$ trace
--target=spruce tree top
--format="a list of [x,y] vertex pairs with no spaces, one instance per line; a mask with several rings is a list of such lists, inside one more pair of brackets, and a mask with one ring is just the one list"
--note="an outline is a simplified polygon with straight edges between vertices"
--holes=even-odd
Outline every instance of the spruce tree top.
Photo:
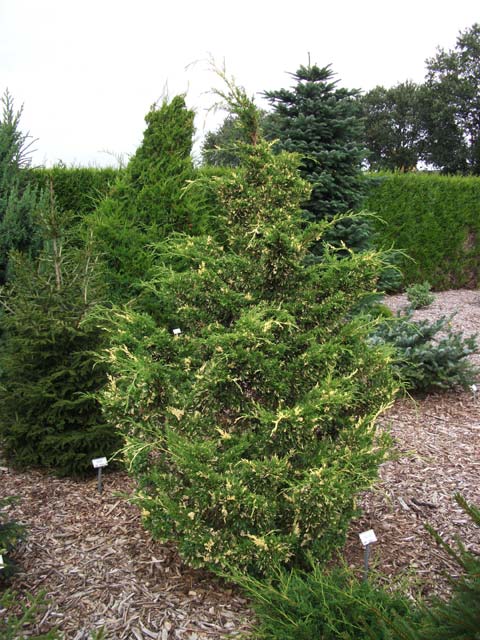
[[337,81],[333,80],[334,74],[329,66],[321,68],[316,65],[302,66],[292,75],[296,83],[293,88],[264,92],[274,110],[267,123],[267,136],[279,139],[280,148],[287,151],[300,153],[302,157],[302,174],[313,186],[312,196],[306,207],[313,219],[317,220],[354,209],[359,205],[361,197],[361,164],[364,154],[360,142],[362,130],[362,123],[356,98],[358,91],[337,88]]

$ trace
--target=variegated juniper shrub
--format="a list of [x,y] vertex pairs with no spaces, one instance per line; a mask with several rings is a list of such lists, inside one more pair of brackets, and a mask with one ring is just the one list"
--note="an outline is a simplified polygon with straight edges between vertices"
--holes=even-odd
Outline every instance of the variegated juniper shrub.
[[[155,317],[127,308],[119,309],[110,320],[111,347],[104,355],[112,375],[102,397],[104,412],[126,437],[125,458],[139,484],[137,503],[142,506],[145,525],[157,539],[175,541],[183,558],[192,565],[220,569],[230,566],[262,575],[277,561],[286,565],[303,565],[309,552],[322,560],[344,542],[346,529],[355,511],[355,496],[372,483],[385,450],[385,439],[375,435],[374,419],[391,401],[396,390],[391,371],[389,346],[368,344],[367,337],[371,329],[361,319],[349,319],[349,311],[375,286],[383,258],[372,251],[339,259],[330,252],[320,264],[308,265],[305,257],[312,240],[320,239],[327,223],[304,229],[300,204],[308,198],[309,186],[298,175],[298,157],[287,153],[273,154],[269,143],[251,137],[254,143],[241,145],[242,165],[214,179],[223,215],[225,243],[209,237],[172,236],[157,248],[157,268],[143,288],[158,302]],[[181,328],[181,335],[173,336],[173,328]]]

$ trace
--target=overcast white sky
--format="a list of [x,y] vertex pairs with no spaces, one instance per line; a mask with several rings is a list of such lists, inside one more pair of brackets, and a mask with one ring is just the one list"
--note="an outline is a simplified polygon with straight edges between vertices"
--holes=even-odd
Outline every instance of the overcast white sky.
[[104,149],[116,154],[132,154],[141,139],[146,111],[167,89],[170,96],[187,91],[188,105],[197,108],[197,139],[219,122],[219,116],[206,115],[206,108],[215,101],[208,91],[217,82],[205,61],[210,54],[220,62],[225,59],[227,70],[251,94],[292,84],[287,74],[309,60],[323,66],[331,63],[341,86],[367,90],[379,84],[390,86],[405,80],[423,81],[426,58],[434,55],[437,46],[453,49],[458,33],[480,21],[480,0],[404,0],[398,3],[391,0],[298,0],[286,2],[279,0],[61,0],[0,0],[0,93],[8,87],[18,105],[25,104],[21,127],[38,139],[34,162],[49,165],[60,160],[68,164],[95,165],[115,164]]

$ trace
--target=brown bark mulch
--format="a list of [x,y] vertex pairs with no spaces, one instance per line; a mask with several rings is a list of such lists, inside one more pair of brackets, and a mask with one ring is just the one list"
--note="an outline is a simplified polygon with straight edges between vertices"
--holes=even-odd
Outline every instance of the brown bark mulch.
[[[99,496],[93,469],[91,480],[82,483],[54,478],[38,472],[19,473],[4,466],[0,468],[0,495],[18,495],[21,502],[8,508],[10,515],[26,525],[29,535],[16,554],[21,568],[11,586],[21,594],[45,589],[50,603],[35,627],[25,631],[25,637],[58,626],[67,640],[88,640],[92,631],[104,627],[106,638],[119,639],[198,640],[233,637],[248,629],[252,618],[247,601],[235,590],[208,573],[190,569],[181,562],[173,547],[153,541],[141,525],[138,509],[128,502],[127,495],[133,490],[132,482],[124,472],[107,473],[104,477],[104,492]],[[480,533],[454,501],[456,491],[475,504],[480,504],[480,392],[457,391],[429,396],[421,400],[401,399],[381,418],[381,427],[389,430],[395,442],[394,457],[380,467],[380,482],[358,500],[364,513],[352,525],[346,548],[346,558],[355,567],[362,567],[363,551],[357,534],[373,527],[378,538],[371,559],[373,569],[383,572],[393,582],[402,581],[415,593],[443,592],[448,587],[445,572],[455,575],[458,570],[444,551],[434,544],[423,526],[428,522],[450,543],[458,534],[466,546],[480,553]],[[480,329],[480,291],[454,291],[437,294],[432,307],[415,312],[415,317],[432,319],[456,311],[452,325],[468,335]],[[406,304],[405,296],[394,296],[388,302],[394,310]],[[473,358],[480,365],[478,355]]]
[[[480,505],[480,378],[476,378],[477,391],[453,391],[433,394],[421,399],[405,398],[397,400],[392,408],[380,417],[380,425],[392,435],[395,444],[391,459],[380,467],[380,481],[358,501],[363,515],[353,523],[346,550],[348,559],[353,566],[361,566],[363,554],[357,533],[373,528],[378,538],[372,557],[373,566],[387,576],[390,584],[395,581],[408,585],[412,593],[423,595],[445,592],[449,587],[446,572],[455,577],[459,569],[446,552],[436,545],[424,525],[429,524],[453,547],[458,536],[468,548],[480,553],[480,532],[453,498],[457,492],[474,505]],[[442,316],[451,317],[452,329],[469,336],[480,332],[480,292],[476,290],[455,290],[435,294],[435,300],[430,306],[415,311],[412,319],[432,321]],[[409,303],[404,294],[388,297],[386,303],[395,312],[403,310]],[[469,357],[476,366],[480,367],[480,352]]]
[[133,483],[123,471],[105,474],[103,493],[98,494],[96,478],[82,483],[66,479],[54,478],[38,472],[19,473],[4,468],[0,475],[1,491],[21,498],[20,503],[11,509],[11,516],[27,525],[28,535],[17,556],[22,571],[14,578],[12,588],[21,592],[46,590],[50,603],[42,618],[31,632],[44,632],[57,625],[66,639],[87,640],[91,632],[104,627],[107,638],[117,639],[202,640],[235,636],[241,630],[247,628],[250,616],[245,599],[209,573],[190,569],[181,562],[173,547],[155,542],[142,527],[138,508],[129,502],[125,494],[133,491]]

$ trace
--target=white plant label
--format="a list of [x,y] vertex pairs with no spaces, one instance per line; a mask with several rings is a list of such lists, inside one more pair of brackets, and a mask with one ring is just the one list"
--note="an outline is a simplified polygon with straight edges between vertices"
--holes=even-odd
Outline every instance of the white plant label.
[[377,542],[377,538],[375,534],[373,529],[371,529],[359,534],[360,539],[363,546],[365,547],[370,544]]
[[176,328],[174,329],[173,329],[172,333],[176,336],[181,334],[181,330],[180,328]]
[[476,384],[472,384],[470,387],[472,392],[475,394],[477,392],[478,388]]
[[92,459],[92,464],[94,468],[100,468],[105,467],[108,465],[107,458],[105,457],[100,457],[102,458]]
[[4,569],[5,568],[4,559],[3,561],[3,557],[0,553],[0,569]]

